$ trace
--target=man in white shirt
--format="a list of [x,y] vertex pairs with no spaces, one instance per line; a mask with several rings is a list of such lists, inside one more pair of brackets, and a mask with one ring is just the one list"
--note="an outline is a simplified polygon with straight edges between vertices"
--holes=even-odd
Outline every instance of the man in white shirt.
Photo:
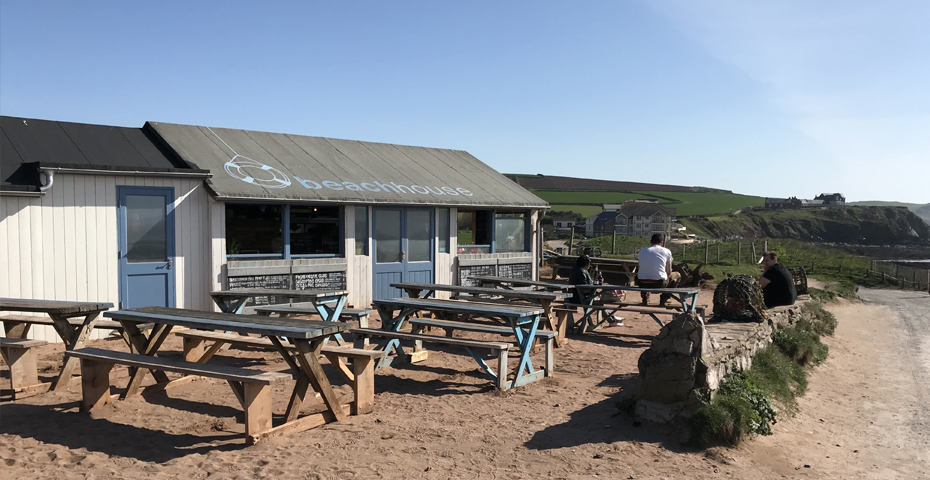
[[[657,233],[651,237],[651,246],[641,249],[638,254],[639,266],[637,276],[637,286],[647,288],[673,288],[679,285],[680,273],[672,271],[672,252],[664,246],[665,234]],[[660,297],[659,305],[664,306],[671,295],[663,293]],[[649,292],[641,292],[642,304],[647,305],[650,296]]]

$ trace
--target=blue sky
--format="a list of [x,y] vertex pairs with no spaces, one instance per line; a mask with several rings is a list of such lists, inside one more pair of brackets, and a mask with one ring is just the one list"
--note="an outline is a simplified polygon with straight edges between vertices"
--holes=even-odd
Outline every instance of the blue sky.
[[752,2],[741,1],[423,2],[211,2],[1,1],[0,6],[0,113],[15,116],[127,126],[153,121],[226,127],[467,150],[499,171],[716,187],[752,195],[809,198],[822,192],[843,192],[849,200],[889,200],[930,203],[930,45],[930,1],[806,1]]

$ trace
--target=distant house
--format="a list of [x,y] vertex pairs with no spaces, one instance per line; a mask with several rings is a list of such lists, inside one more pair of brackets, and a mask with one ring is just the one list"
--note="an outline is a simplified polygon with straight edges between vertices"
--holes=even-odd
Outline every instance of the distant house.
[[608,205],[612,207],[617,205],[607,204],[605,207],[605,211],[595,217],[592,223],[592,236],[604,236],[613,234],[643,236],[659,233],[670,235],[674,229],[676,210],[661,205],[653,201],[645,202],[631,201],[620,204],[616,210],[606,210]]
[[791,197],[787,198],[765,198],[765,208],[773,209],[790,208],[799,208],[803,206],[805,200],[800,200],[795,197]]
[[824,193],[813,198],[816,200],[822,200],[824,205],[833,206],[845,206],[845,197],[840,193],[834,193],[830,194]]
[[569,230],[578,224],[578,216],[574,214],[566,214],[558,214],[552,215],[552,219],[553,225],[556,230]]

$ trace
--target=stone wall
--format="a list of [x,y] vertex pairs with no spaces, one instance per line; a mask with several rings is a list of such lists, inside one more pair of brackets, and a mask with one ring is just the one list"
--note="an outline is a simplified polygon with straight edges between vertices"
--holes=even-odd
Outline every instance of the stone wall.
[[777,327],[793,325],[801,318],[801,307],[811,299],[803,294],[794,305],[766,310],[767,317],[762,323],[736,322],[725,322],[704,324],[695,313],[682,314],[664,326],[651,345],[641,356],[638,363],[641,382],[637,395],[636,416],[649,420],[665,423],[671,422],[678,418],[687,418],[710,399],[724,377],[731,371],[750,368],[755,354],[772,343],[772,334]]

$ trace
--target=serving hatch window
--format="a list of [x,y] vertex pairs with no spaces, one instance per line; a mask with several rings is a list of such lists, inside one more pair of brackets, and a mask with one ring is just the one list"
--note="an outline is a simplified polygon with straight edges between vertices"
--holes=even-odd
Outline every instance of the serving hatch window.
[[459,209],[457,218],[458,253],[486,253],[490,252],[491,244],[491,223],[492,211],[488,210],[463,210]]
[[321,256],[338,256],[342,254],[343,239],[342,210],[339,206],[316,205],[291,205],[235,204],[227,203],[226,208],[226,238],[228,259],[264,259]]
[[527,214],[522,212],[515,213],[495,212],[494,235],[495,240],[494,247],[494,252],[520,252],[527,251],[526,232],[527,228]]

